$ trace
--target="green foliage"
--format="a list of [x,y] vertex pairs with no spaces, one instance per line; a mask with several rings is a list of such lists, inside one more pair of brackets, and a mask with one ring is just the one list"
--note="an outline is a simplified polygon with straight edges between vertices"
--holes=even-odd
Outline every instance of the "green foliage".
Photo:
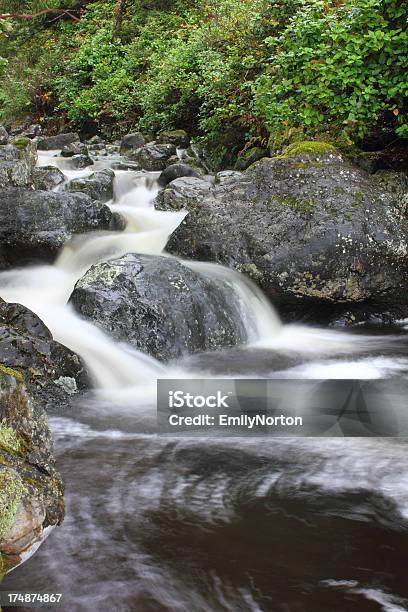
[[[407,5],[397,0],[128,0],[120,37],[112,40],[116,0],[96,0],[88,4],[83,0],[50,0],[54,7],[82,8],[81,21],[43,17],[29,22],[13,24],[13,30],[0,33],[0,54],[7,62],[0,60],[0,78],[3,66],[0,90],[0,120],[6,122],[31,112],[54,129],[69,127],[88,133],[98,131],[106,135],[140,129],[152,134],[168,129],[183,128],[207,146],[215,162],[230,163],[239,150],[270,144],[273,150],[280,151],[290,142],[318,137],[341,143],[357,141],[374,129],[385,125],[394,129],[399,136],[408,136],[408,81],[406,68],[408,61]],[[7,7],[40,8],[47,0],[6,0]]]
[[12,524],[25,488],[18,474],[10,469],[3,467],[0,470],[0,539],[5,535]]
[[408,44],[407,7],[398,0],[346,0],[342,2],[330,2],[326,0],[306,0],[301,11],[294,15],[283,32],[268,39],[271,54],[267,71],[257,79],[255,86],[257,111],[265,120],[271,132],[280,132],[286,125],[300,126],[310,133],[318,133],[324,123],[334,133],[344,132],[353,138],[362,138],[380,122],[386,121],[395,127],[396,133],[401,136],[408,136],[408,80],[406,68],[408,64]]

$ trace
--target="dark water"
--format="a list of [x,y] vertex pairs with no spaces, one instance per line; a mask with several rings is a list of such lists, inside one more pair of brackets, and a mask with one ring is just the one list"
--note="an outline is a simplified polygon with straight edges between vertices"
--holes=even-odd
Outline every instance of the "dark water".
[[[2,586],[6,590],[63,592],[62,604],[54,609],[73,611],[114,610],[144,612],[222,612],[226,611],[303,612],[402,612],[408,609],[408,446],[404,439],[278,439],[222,438],[168,439],[147,433],[150,426],[145,416],[150,408],[129,398],[89,398],[50,420],[55,434],[58,463],[67,484],[67,517],[30,560],[9,575]],[[400,371],[403,350],[396,358],[380,354],[363,359],[358,366]]]

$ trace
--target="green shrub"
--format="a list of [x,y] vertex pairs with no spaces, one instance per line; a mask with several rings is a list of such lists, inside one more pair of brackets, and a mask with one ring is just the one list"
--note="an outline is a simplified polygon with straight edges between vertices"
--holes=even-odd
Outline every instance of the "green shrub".
[[407,7],[398,0],[346,0],[342,2],[329,2],[325,0],[309,0],[304,2],[303,10],[293,16],[286,28],[280,35],[268,39],[271,54],[267,70],[258,78],[255,86],[257,112],[265,121],[271,133],[279,133],[288,126],[301,126],[309,134],[317,133],[324,127],[335,133],[344,132],[353,138],[362,138],[380,122],[392,125],[399,136],[408,136],[407,114],[408,82],[407,71],[408,55]]

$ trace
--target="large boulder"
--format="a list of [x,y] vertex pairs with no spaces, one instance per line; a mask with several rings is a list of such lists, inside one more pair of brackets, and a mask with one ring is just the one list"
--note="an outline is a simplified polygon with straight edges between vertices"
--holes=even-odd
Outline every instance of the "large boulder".
[[170,184],[159,197],[157,207],[164,209],[187,209],[189,214],[173,235],[168,246],[170,252],[189,258],[219,262],[248,274],[260,285],[285,316],[297,317],[299,313],[308,313],[315,318],[327,307],[372,304],[380,309],[408,303],[408,244],[407,197],[347,162],[338,151],[328,145],[304,143],[289,147],[284,157],[259,160],[237,179],[212,186],[197,179],[178,179]]
[[77,355],[65,347],[53,340],[51,333],[39,317],[22,305],[7,303],[0,299],[0,359],[2,364],[19,372],[24,379],[29,390],[36,398],[37,403],[44,408],[67,405],[70,395],[87,386],[87,377],[82,363]]
[[34,169],[33,174],[33,184],[34,188],[38,190],[49,191],[55,189],[59,185],[63,183],[65,179],[65,176],[62,171],[58,168],[54,166],[42,166]]
[[19,372],[0,364],[0,576],[4,575],[31,555],[53,527],[61,523],[64,515],[63,484],[54,464],[52,439],[45,411],[29,397],[23,376]]
[[124,136],[121,141],[120,146],[120,154],[125,156],[132,157],[139,149],[145,145],[145,139],[142,133],[138,132],[134,133],[131,133]]
[[80,139],[78,133],[62,133],[54,136],[44,137],[39,138],[37,142],[37,146],[38,150],[56,150],[61,149],[66,146],[74,142],[78,142]]
[[111,170],[107,169],[93,173],[87,178],[81,178],[73,179],[65,185],[65,190],[72,192],[81,192],[86,194],[93,199],[98,200],[101,202],[107,202],[113,198],[113,185],[115,173]]
[[32,175],[37,159],[36,145],[28,139],[24,138],[19,138],[5,145],[0,145],[0,187],[11,186],[29,186],[32,182]]
[[213,280],[200,275],[174,259],[166,257],[141,255],[128,255],[119,259],[97,265],[90,269],[77,284],[71,298],[71,302],[83,317],[90,319],[111,336],[159,359],[167,361],[191,353],[236,345],[247,337],[239,310],[238,301],[233,298],[234,291],[222,281]]
[[28,189],[10,187],[0,191],[0,270],[13,266],[20,266],[34,262],[51,262],[69,239],[75,234],[101,229],[110,229],[110,225],[112,214],[109,208],[83,194],[76,194],[59,192],[35,191]]
[[163,171],[166,167],[166,162],[170,157],[176,153],[176,147],[171,144],[150,144],[138,149],[135,158],[139,163],[142,169],[149,171]]

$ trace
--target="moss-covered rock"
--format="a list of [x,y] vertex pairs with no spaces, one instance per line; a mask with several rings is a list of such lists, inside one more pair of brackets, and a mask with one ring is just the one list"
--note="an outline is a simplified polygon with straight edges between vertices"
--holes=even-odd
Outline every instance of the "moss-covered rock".
[[4,367],[0,373],[0,560],[0,576],[17,565],[31,553],[48,533],[47,527],[54,526],[60,523],[64,516],[63,486],[59,475],[56,470],[52,453],[53,447],[46,414],[30,397],[24,384]]
[[291,144],[285,148],[281,157],[284,158],[301,158],[305,157],[310,158],[314,158],[329,155],[339,155],[339,151],[332,145],[326,142],[314,141],[303,141],[297,142]]

